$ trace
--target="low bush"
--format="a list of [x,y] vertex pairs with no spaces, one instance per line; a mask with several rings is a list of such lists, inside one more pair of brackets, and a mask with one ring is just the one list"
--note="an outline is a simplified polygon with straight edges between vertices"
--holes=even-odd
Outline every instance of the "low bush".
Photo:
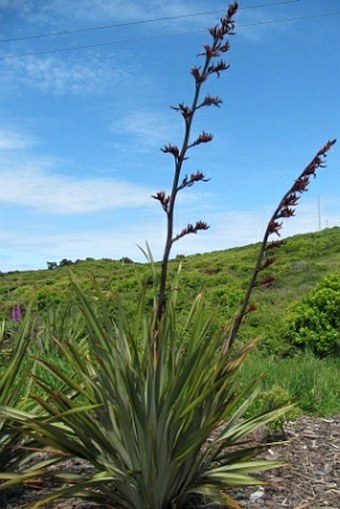
[[327,355],[338,355],[340,352],[340,271],[326,276],[316,287],[316,288],[291,309],[286,318],[286,323],[282,333],[283,341],[289,343],[291,349],[309,350],[322,358]]

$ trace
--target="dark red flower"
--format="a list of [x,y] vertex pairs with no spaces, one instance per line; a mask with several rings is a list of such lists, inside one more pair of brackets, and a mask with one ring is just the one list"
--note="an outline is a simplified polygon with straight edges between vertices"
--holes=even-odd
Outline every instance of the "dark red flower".
[[205,52],[197,54],[199,55],[197,56],[205,55],[208,57],[206,58],[211,58],[216,57],[220,55],[220,52],[217,46],[209,46],[208,44],[204,44],[203,46],[205,50]]
[[276,221],[271,221],[268,226],[268,230],[269,234],[271,234],[276,233],[279,237],[280,235],[279,231],[282,227],[282,223],[280,223]]
[[273,283],[277,280],[277,277],[273,276],[268,276],[263,279],[263,280],[258,283],[258,286],[261,286],[267,288],[271,287]]
[[218,47],[221,52],[226,52],[230,49],[230,45],[227,40],[223,45],[219,45]]
[[195,225],[189,224],[175,237],[174,236],[173,242],[174,242],[186,235],[189,234],[194,233],[192,234],[197,234],[197,232],[201,230],[205,230],[209,229],[209,225],[206,222],[202,221],[197,221]]
[[170,144],[168,145],[166,145],[161,148],[161,151],[165,153],[170,153],[177,159],[179,156],[179,149],[177,146]]
[[194,66],[191,70],[191,74],[192,74],[194,78],[197,83],[202,83],[206,80],[207,76],[206,74],[201,72],[200,67]]
[[190,146],[191,147],[198,145],[202,143],[207,143],[213,140],[213,136],[211,133],[207,133],[203,131],[198,137]]
[[183,103],[181,103],[177,106],[172,106],[170,107],[176,111],[177,111],[181,112],[182,116],[186,119],[192,116],[192,112],[191,108]]
[[258,309],[256,304],[255,303],[251,303],[253,304],[249,304],[251,305],[248,307],[246,312],[247,314],[255,311]]
[[329,140],[324,146],[323,148],[318,151],[317,156],[322,156],[326,157],[327,150],[328,151],[329,151],[331,147],[335,144],[337,140],[335,139],[331,140]]
[[274,257],[266,257],[261,267],[261,271],[262,270],[268,267],[276,262],[276,258]]
[[190,181],[193,182],[203,181],[205,182],[209,181],[209,179],[205,179],[205,175],[202,172],[198,171],[196,173],[192,173],[190,177]]
[[214,65],[209,66],[207,70],[207,73],[210,74],[216,73],[218,78],[220,75],[220,73],[228,69],[230,67],[222,59],[221,61]]
[[296,180],[294,186],[293,184],[292,191],[294,192],[298,192],[302,193],[302,192],[306,191],[309,183],[309,177],[307,176],[301,176],[300,178]]
[[236,12],[238,8],[238,4],[239,3],[235,2],[232,4],[230,4],[227,12],[223,19],[221,19],[221,26],[225,35],[226,34],[228,33],[232,35],[234,30],[235,26],[234,20],[232,19]]
[[151,197],[159,201],[160,201],[161,204],[164,210],[167,211],[168,209],[168,205],[170,200],[170,196],[169,196],[168,196],[164,191],[158,192],[154,195]]
[[291,217],[295,215],[295,211],[293,208],[289,207],[283,207],[279,212],[277,216],[276,217],[278,218],[283,217],[281,218],[286,218]]
[[[224,17],[220,19],[220,24],[213,27],[209,29],[210,33],[215,40],[222,40],[226,34],[232,35],[235,27],[235,24],[232,18],[236,13],[238,6],[237,2],[233,2],[235,3],[230,4],[227,12]],[[224,50],[220,47],[220,51],[226,51],[226,49]]]
[[207,95],[206,95],[203,101],[199,107],[206,106],[214,105],[218,107],[222,104],[222,100],[218,97],[210,96],[209,94]]
[[291,193],[282,200],[281,205],[283,207],[294,205],[296,205],[297,204],[299,200],[299,196],[296,195],[296,193]]
[[265,248],[266,250],[270,250],[278,248],[282,246],[286,242],[283,240],[274,240],[267,244]]
[[207,182],[211,179],[206,179],[204,174],[202,172],[198,171],[196,173],[192,173],[189,178],[188,175],[185,175],[184,179],[183,179],[181,184],[179,185],[177,190],[180,190],[186,187],[191,187],[195,182],[204,181],[202,182]]
[[223,39],[224,35],[224,33],[222,27],[218,25],[215,26],[209,29],[210,34],[216,39]]

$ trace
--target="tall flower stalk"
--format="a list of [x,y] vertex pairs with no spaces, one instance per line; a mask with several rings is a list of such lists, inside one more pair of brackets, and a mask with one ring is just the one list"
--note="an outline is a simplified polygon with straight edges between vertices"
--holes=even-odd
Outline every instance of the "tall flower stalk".
[[228,327],[225,334],[224,351],[227,351],[234,342],[237,336],[238,331],[245,315],[254,309],[254,306],[248,306],[254,286],[261,285],[268,288],[274,281],[276,277],[270,276],[265,277],[258,283],[258,277],[261,272],[273,264],[277,260],[272,255],[273,250],[281,246],[285,242],[282,240],[269,241],[272,235],[280,236],[280,231],[283,225],[283,220],[294,216],[296,207],[302,194],[307,191],[309,186],[311,177],[316,177],[316,171],[320,168],[325,167],[325,160],[328,152],[337,140],[335,139],[329,141],[320,149],[294,182],[287,192],[285,193],[271,217],[267,225],[261,244],[253,272],[250,278],[239,310],[236,314],[230,327]]
[[[171,250],[174,242],[189,234],[208,229],[208,224],[200,219],[194,224],[189,224],[178,234],[174,234],[174,222],[175,206],[178,193],[185,188],[189,187],[198,182],[207,181],[204,174],[199,171],[186,175],[181,180],[181,176],[184,162],[187,158],[187,154],[190,149],[201,144],[208,143],[213,139],[213,135],[204,131],[192,142],[190,138],[194,116],[199,109],[209,106],[220,106],[222,101],[219,97],[208,95],[200,100],[202,85],[213,75],[219,76],[229,67],[224,60],[215,60],[230,49],[229,41],[225,41],[226,36],[234,34],[235,23],[234,18],[239,5],[234,1],[229,7],[225,15],[220,21],[220,23],[209,30],[212,40],[211,44],[203,44],[204,51],[198,55],[205,57],[203,66],[194,66],[191,70],[195,85],[191,106],[182,103],[172,108],[181,114],[184,120],[185,128],[181,147],[170,144],[164,146],[161,150],[172,155],[174,159],[174,172],[170,195],[163,191],[156,193],[153,197],[159,201],[166,215],[167,221],[167,230],[161,270],[156,316],[159,324],[165,307],[168,272],[168,266]],[[153,348],[153,355],[157,357],[159,335],[156,331]]]

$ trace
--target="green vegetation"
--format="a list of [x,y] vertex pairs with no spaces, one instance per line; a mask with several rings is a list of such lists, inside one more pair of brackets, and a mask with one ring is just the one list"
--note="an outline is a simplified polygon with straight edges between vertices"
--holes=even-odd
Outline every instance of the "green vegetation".
[[[26,375],[34,371],[34,364],[31,358],[26,354],[29,352],[32,335],[32,323],[30,313],[30,308],[26,313],[26,318],[18,323],[15,331],[12,335],[11,340],[12,344],[8,347],[5,327],[1,327],[0,346],[0,353],[5,352],[5,361],[1,367],[0,390],[0,407],[16,408],[22,411],[28,411],[33,409],[35,405],[30,395],[32,379]],[[30,459],[32,455],[29,449],[24,448],[34,445],[31,439],[25,436],[24,432],[14,426],[8,421],[0,418],[0,471],[14,472],[23,467]]]
[[[203,297],[198,296],[186,318],[186,326],[180,333],[176,325],[176,303],[178,282],[174,281],[159,332],[161,338],[158,361],[154,367],[154,359],[150,354],[153,328],[148,321],[155,317],[144,314],[143,300],[133,323],[133,331],[122,310],[118,324],[113,322],[99,292],[100,314],[95,310],[77,284],[73,283],[90,334],[91,358],[84,357],[79,347],[70,343],[60,344],[61,351],[67,360],[72,376],[54,362],[42,359],[36,360],[46,372],[35,379],[47,397],[35,396],[41,411],[35,419],[31,413],[29,423],[25,411],[7,409],[7,415],[22,423],[30,439],[50,450],[50,458],[43,463],[38,462],[25,476],[47,478],[52,474],[42,466],[60,463],[67,456],[73,455],[88,460],[94,467],[96,473],[68,475],[58,471],[58,482],[63,485],[40,503],[45,503],[61,496],[76,494],[98,503],[141,508],[184,507],[194,494],[205,495],[219,503],[233,502],[230,496],[220,490],[224,485],[238,486],[261,483],[253,474],[278,465],[275,461],[252,460],[259,449],[244,443],[244,437],[259,426],[280,418],[286,408],[273,409],[241,419],[258,394],[257,386],[237,389],[234,382],[252,343],[233,353],[229,351],[222,355],[216,355],[223,339],[213,320],[205,318]],[[0,474],[5,486],[11,486],[17,479]],[[204,445],[219,425],[219,430],[210,441],[208,450]],[[54,379],[63,383],[57,390]],[[41,419],[41,413],[48,416]]]
[[[261,395],[265,395],[264,399],[274,391],[279,397],[281,389],[286,394],[283,403],[290,402],[295,404],[297,409],[304,415],[316,415],[325,417],[340,414],[340,380],[338,375],[340,367],[340,357],[318,358],[311,353],[303,353],[290,358],[278,358],[271,356],[265,356],[254,353],[247,358],[240,374],[240,385],[247,385],[252,380],[260,377]],[[260,402],[261,398],[254,405],[251,411],[268,409],[264,401]]]
[[[174,169],[170,195],[162,190],[154,195],[166,215],[167,233],[161,264],[154,264],[148,246],[145,253],[150,263],[135,265],[130,259],[74,262],[64,258],[59,264],[49,261],[47,271],[3,274],[0,300],[3,317],[0,342],[0,489],[4,490],[25,482],[46,481],[54,490],[30,506],[37,509],[61,497],[77,496],[92,502],[124,509],[183,509],[190,504],[213,502],[223,506],[240,507],[230,493],[230,487],[263,484],[258,474],[281,463],[256,458],[266,443],[253,444],[249,434],[264,426],[282,430],[285,418],[291,418],[307,408],[306,393],[314,403],[312,411],[328,413],[336,408],[338,388],[329,374],[336,364],[311,357],[280,359],[279,354],[291,354],[280,337],[287,306],[307,293],[326,273],[338,271],[338,229],[297,237],[286,244],[269,238],[280,233],[283,220],[294,215],[295,207],[336,140],[330,141],[320,149],[283,196],[269,221],[261,244],[202,256],[182,257],[183,277],[178,261],[169,259],[173,243],[185,236],[209,228],[204,221],[189,224],[179,233],[174,232],[174,215],[177,196],[183,189],[207,180],[201,171],[183,175],[182,168],[192,147],[212,141],[213,136],[203,131],[196,139],[191,140],[191,126],[197,110],[209,106],[220,106],[222,99],[208,95],[201,99],[201,87],[212,76],[218,76],[228,68],[226,62],[215,59],[230,49],[224,36],[234,33],[234,15],[239,7],[235,1],[217,26],[210,28],[211,46],[204,43],[203,66],[191,68],[194,89],[191,107],[182,103],[172,108],[182,115],[185,126],[181,147],[169,144],[161,149],[174,158]],[[329,291],[339,291],[334,274],[306,300],[316,315],[327,312],[327,320],[334,315]],[[71,472],[63,467],[65,458],[87,460],[94,469],[83,473]],[[263,337],[261,350],[256,353],[253,336]],[[323,352],[332,337],[319,337]],[[273,254],[279,246],[281,256],[275,264]],[[265,352],[275,352],[278,356],[264,356]],[[333,390],[326,403],[323,398]],[[325,290],[326,299],[319,296]]]
[[[328,274],[340,274],[340,228],[335,227],[317,232],[290,237],[280,248],[275,264],[267,270],[277,278],[270,288],[260,287],[254,290],[253,301],[257,307],[256,311],[247,315],[239,334],[239,341],[255,337],[260,339],[259,348],[266,354],[288,355],[292,351],[293,343],[288,337],[286,313],[290,313],[288,322],[292,322],[292,315],[297,313],[300,305],[303,301],[303,310],[307,304],[304,300]],[[189,310],[193,300],[199,292],[204,291],[208,312],[212,314],[220,325],[233,316],[241,301],[250,274],[253,268],[260,243],[221,251],[182,257],[171,261],[169,271],[173,276],[180,262],[182,267],[181,284],[178,300],[179,316]],[[8,318],[14,306],[18,303],[25,307],[33,296],[36,301],[36,309],[44,320],[47,315],[52,315],[76,301],[70,289],[69,274],[70,267],[63,266],[53,270],[3,273],[1,277],[0,312],[3,318]],[[117,295],[121,297],[127,316],[133,317],[137,308],[139,299],[139,282],[145,287],[148,302],[152,305],[153,299],[153,280],[149,265],[141,263],[126,263],[122,261],[105,259],[101,260],[89,259],[73,263],[71,269],[82,289],[90,295],[92,291],[89,274],[95,275],[97,283],[103,291],[112,310],[116,308]],[[336,315],[335,296],[331,296],[333,314]],[[333,329],[335,336],[337,326],[337,338],[333,341],[339,341],[339,322]],[[331,292],[337,292],[336,288]]]
[[287,315],[286,319],[287,323],[283,337],[289,341],[293,348],[308,349],[320,356],[340,354],[340,272],[329,275],[318,283],[314,291],[309,293],[297,304],[292,309]]

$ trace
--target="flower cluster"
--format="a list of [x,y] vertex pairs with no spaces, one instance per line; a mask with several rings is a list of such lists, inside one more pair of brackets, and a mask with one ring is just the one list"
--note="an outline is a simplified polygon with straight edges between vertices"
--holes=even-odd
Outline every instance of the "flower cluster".
[[284,244],[285,244],[285,241],[283,240],[274,240],[266,244],[265,248],[267,251],[279,248],[280,247]]
[[212,96],[208,94],[207,94],[204,99],[202,103],[195,109],[197,109],[203,106],[207,106],[214,105],[218,107],[222,104],[223,101],[218,97],[216,96]]
[[267,230],[269,233],[270,234],[276,233],[279,237],[280,235],[279,230],[283,229],[282,228],[282,221],[281,223],[277,221],[273,220],[269,223]]
[[220,20],[220,24],[214,27],[209,30],[210,34],[213,36],[214,40],[220,40],[222,41],[225,35],[234,33],[235,25],[233,18],[237,11],[238,7],[238,2],[233,2],[235,3],[230,4],[227,12],[225,16]]
[[203,143],[207,143],[213,140],[213,136],[211,133],[207,133],[203,131],[194,142],[187,146],[190,148],[194,146],[196,146]]
[[215,73],[219,77],[221,72],[229,68],[229,66],[222,60],[215,64],[210,64],[210,61],[214,58],[219,57],[223,53],[227,52],[230,48],[230,45],[228,41],[222,41],[227,34],[232,35],[234,34],[235,24],[233,17],[236,13],[238,6],[237,2],[235,2],[230,5],[226,14],[221,20],[219,24],[209,29],[209,31],[213,39],[212,45],[206,44],[203,45],[204,51],[198,54],[206,56],[206,64],[203,69],[201,67],[195,66],[191,69],[191,73],[195,79],[196,85],[201,85],[206,80],[208,76]]
[[198,171],[196,173],[192,173],[189,178],[187,174],[182,181],[183,182],[179,185],[177,190],[180,190],[186,187],[191,187],[194,183],[202,181],[203,182],[208,182],[210,179],[205,178],[205,176],[202,172]]
[[181,103],[177,106],[171,106],[172,109],[181,113],[183,117],[186,121],[191,118],[192,114],[192,109],[187,105],[183,103]]
[[205,230],[209,229],[209,225],[206,222],[202,221],[197,221],[195,225],[189,224],[178,234],[174,237],[173,242],[174,242],[183,237],[187,235],[192,233],[197,234],[197,232],[201,230]]
[[154,195],[152,195],[152,197],[160,202],[164,211],[167,212],[170,199],[170,196],[165,193],[164,191],[160,191]]
[[194,78],[196,82],[196,84],[200,84],[204,82],[207,79],[208,75],[204,72],[201,71],[201,67],[199,66],[195,66],[191,68],[191,73]]
[[298,203],[301,194],[307,191],[311,176],[315,177],[317,169],[326,167],[324,159],[327,157],[327,153],[335,143],[336,139],[329,141],[320,149],[312,160],[306,167],[295,181],[289,191],[285,194],[268,226],[267,231],[269,235],[274,233],[280,236],[279,231],[282,227],[282,223],[276,221],[281,218],[288,218],[295,215],[295,210],[294,208]]
[[209,66],[207,71],[209,75],[210,74],[214,73],[219,77],[221,72],[226,70],[230,67],[227,63],[222,60],[221,59],[218,63],[213,65]]
[[173,155],[176,161],[178,160],[180,152],[178,147],[175,145],[170,144],[163,146],[161,149],[161,151],[165,153],[169,153]]
[[[279,247],[285,242],[281,240],[277,240],[268,242],[268,238],[273,234],[280,236],[280,232],[282,228],[283,224],[280,220],[295,216],[295,207],[298,203],[302,193],[307,191],[311,176],[316,176],[316,169],[325,167],[325,159],[328,151],[336,141],[335,139],[326,143],[323,148],[318,151],[316,155],[301,173],[288,191],[283,197],[268,224],[266,231],[261,259],[257,266],[256,271],[257,274],[271,265],[275,262],[275,258],[268,256],[270,251]],[[275,280],[275,276],[268,276],[254,286],[269,288]]]
[[264,288],[270,288],[276,280],[278,278],[275,276],[266,276],[263,280],[256,285]]
[[275,263],[276,259],[275,257],[268,257],[266,258],[265,258],[261,267],[261,269],[265,269],[274,263]]

